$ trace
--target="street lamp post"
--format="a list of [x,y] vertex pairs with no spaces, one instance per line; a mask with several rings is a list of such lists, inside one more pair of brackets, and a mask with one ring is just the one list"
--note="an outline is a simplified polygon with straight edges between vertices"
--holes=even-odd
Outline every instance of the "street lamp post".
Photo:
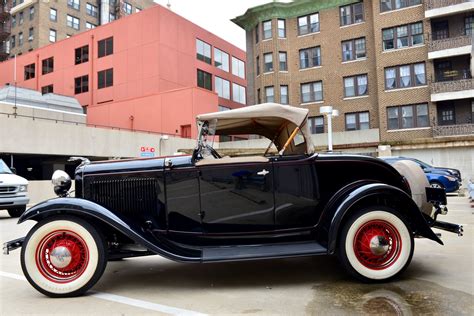
[[162,143],[163,139],[165,141],[169,139],[169,136],[167,135],[161,135],[159,141],[159,155],[161,158],[162,150]]
[[320,108],[320,113],[326,116],[328,120],[328,151],[331,152],[333,151],[333,147],[332,130],[332,117],[335,117],[339,115],[339,111],[338,110],[334,110],[332,106],[323,106],[321,107]]

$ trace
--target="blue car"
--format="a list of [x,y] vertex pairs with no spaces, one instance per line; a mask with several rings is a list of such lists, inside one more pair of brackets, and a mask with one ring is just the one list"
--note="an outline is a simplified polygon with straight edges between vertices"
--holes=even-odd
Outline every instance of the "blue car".
[[451,193],[457,191],[461,187],[460,173],[457,169],[448,169],[451,170],[455,170],[458,172],[454,175],[452,171],[444,170],[441,168],[436,168],[429,165],[419,160],[413,158],[403,157],[379,157],[383,160],[390,164],[403,160],[409,160],[414,162],[418,164],[422,169],[427,177],[431,187],[439,188],[443,188],[447,193]]

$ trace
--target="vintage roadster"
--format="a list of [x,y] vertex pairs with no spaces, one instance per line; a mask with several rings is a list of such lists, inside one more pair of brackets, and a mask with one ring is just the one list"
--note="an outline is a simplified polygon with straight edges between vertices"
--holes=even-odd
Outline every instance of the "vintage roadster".
[[[443,190],[434,188],[417,181],[416,170],[405,164],[402,173],[414,173],[404,177],[392,166],[376,158],[352,155],[315,153],[307,122],[308,110],[275,104],[263,104],[224,112],[204,114],[197,117],[199,132],[197,145],[192,155],[146,159],[108,161],[91,163],[85,158],[75,171],[75,197],[68,197],[72,179],[62,171],[56,171],[53,177],[54,189],[59,197],[36,205],[25,212],[18,221],[34,220],[38,222],[25,237],[5,243],[4,253],[21,247],[21,266],[28,281],[40,292],[52,297],[78,296],[90,288],[100,279],[108,260],[156,254],[175,261],[198,263],[337,254],[342,265],[353,276],[363,281],[387,280],[401,273],[410,263],[414,249],[414,237],[424,237],[442,244],[438,236],[431,230],[432,226],[461,234],[462,226],[436,221],[437,214],[446,214],[446,198]],[[266,152],[259,156],[222,157],[211,145],[214,135],[258,135],[269,139],[270,143]],[[421,179],[427,180],[420,168]]]

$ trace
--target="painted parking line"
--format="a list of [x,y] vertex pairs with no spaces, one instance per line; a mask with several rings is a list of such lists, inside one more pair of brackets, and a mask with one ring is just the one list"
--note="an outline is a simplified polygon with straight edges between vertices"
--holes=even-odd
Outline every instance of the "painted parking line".
[[[89,296],[105,300],[150,310],[172,315],[189,316],[205,316],[206,314],[184,309],[169,306],[146,301],[113,294],[105,293],[106,292],[89,291]],[[25,277],[21,275],[0,271],[0,277],[4,277],[8,278],[22,281],[26,281]]]

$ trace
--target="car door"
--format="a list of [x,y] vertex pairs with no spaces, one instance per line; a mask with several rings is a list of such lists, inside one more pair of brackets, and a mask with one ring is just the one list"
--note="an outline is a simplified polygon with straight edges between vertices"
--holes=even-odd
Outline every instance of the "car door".
[[316,170],[313,158],[304,156],[296,156],[292,157],[282,157],[275,160],[273,168],[274,172],[275,215],[275,230],[298,228],[305,228],[312,227],[317,223],[319,216],[318,212],[319,192],[316,174]]
[[202,220],[205,234],[232,234],[270,231],[274,230],[274,209],[272,164],[268,162],[254,162],[248,163],[215,164],[198,167],[199,173]]

